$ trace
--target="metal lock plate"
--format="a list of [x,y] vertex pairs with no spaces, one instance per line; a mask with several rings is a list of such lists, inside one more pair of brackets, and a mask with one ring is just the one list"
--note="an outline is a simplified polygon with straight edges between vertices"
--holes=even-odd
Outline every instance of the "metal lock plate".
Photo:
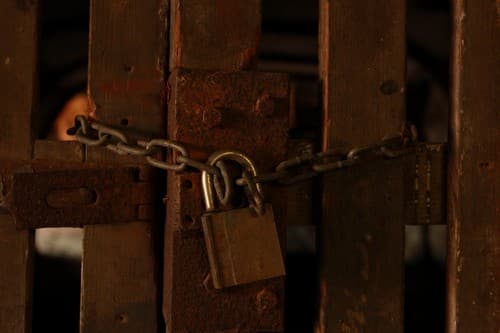
[[219,289],[286,275],[272,208],[271,204],[266,204],[266,209],[264,215],[258,215],[250,208],[245,208],[213,213],[208,213],[202,216],[202,222],[214,287]]

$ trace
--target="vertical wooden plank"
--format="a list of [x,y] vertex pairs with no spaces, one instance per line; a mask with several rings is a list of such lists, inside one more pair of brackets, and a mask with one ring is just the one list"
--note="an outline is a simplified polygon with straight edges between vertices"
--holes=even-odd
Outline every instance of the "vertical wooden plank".
[[[321,300],[319,320],[317,327],[317,332],[368,332],[401,333],[403,329],[403,285],[404,223],[401,197],[404,193],[402,169],[404,160],[389,162],[385,168],[374,164],[358,170],[347,170],[324,178],[322,245]],[[405,0],[390,0],[381,5],[377,2],[344,0],[320,0],[320,75],[323,81],[324,103],[324,149],[343,144],[361,145],[378,141],[384,136],[398,131],[404,120],[405,52]]]
[[31,315],[32,271],[33,235],[32,231],[19,231],[15,229],[14,221],[11,215],[0,213],[0,324],[0,331],[7,333],[27,333],[31,332]]
[[494,0],[459,0],[453,2],[453,22],[454,26],[452,56],[452,75],[451,98],[452,104],[450,122],[451,129],[448,182],[448,210],[449,236],[448,269],[448,332],[452,333],[481,332],[500,332],[500,290],[499,286],[500,266],[500,236],[499,195],[500,176],[499,167],[500,159],[499,128],[500,120],[499,105],[500,87],[499,83],[500,71],[500,3]]
[[38,11],[38,1],[27,1],[7,0],[0,3],[0,89],[1,93],[0,97],[2,108],[0,112],[2,119],[0,123],[0,157],[14,159],[24,158],[23,159],[31,158],[32,142],[32,112],[35,106],[38,77],[37,76],[37,33]]
[[237,70],[250,67],[255,64],[257,49],[259,42],[261,26],[261,0],[253,0],[237,1],[233,0],[172,0],[171,10],[170,55],[170,69],[180,68],[216,70],[214,69]]
[[[144,135],[157,137],[162,134],[164,126],[163,94],[166,45],[167,0],[129,1],[104,1],[92,0],[91,7],[89,66],[89,99],[96,117],[103,122],[122,128],[128,126]],[[122,225],[86,226],[84,230],[82,273],[81,333],[111,332],[158,332],[160,315],[157,261],[154,240],[154,229],[152,223],[139,222]],[[87,149],[87,161],[124,162],[116,154],[100,149]]]
[[[195,155],[201,159],[217,149],[241,149],[257,162],[259,170],[268,171],[285,156],[287,131],[288,99],[288,82],[286,76],[278,74],[238,72],[255,64],[261,24],[261,0],[236,1],[232,0],[171,0],[171,42],[170,46],[171,96],[169,103],[168,137],[186,144]],[[168,178],[167,222],[165,236],[164,307],[168,332],[277,332],[283,330],[284,314],[284,278],[277,278],[219,291],[215,290],[211,281],[207,257],[200,220],[203,210],[199,172],[177,175],[171,173]],[[278,224],[282,209],[273,201]]]
[[[279,332],[283,331],[284,313],[284,278],[280,277],[220,290],[216,290],[213,286],[200,217],[204,212],[200,173],[190,172],[181,174],[169,173],[167,193],[167,221],[165,233],[164,311],[167,321],[168,332]],[[169,82],[172,88],[172,97],[169,103],[169,113],[168,128],[171,139],[180,142],[202,160],[216,150],[227,149],[242,151],[255,161],[257,169],[263,172],[269,171],[285,158],[286,150],[289,87],[287,75],[278,73],[246,72],[211,72],[180,69],[172,72]],[[257,116],[254,108],[263,93],[272,96],[274,102],[269,111],[272,115],[268,117]],[[270,190],[266,192],[268,201],[272,202],[279,234],[283,236],[283,207]],[[203,109],[215,114],[220,109],[222,122],[216,128],[206,124]]]
[[[0,157],[6,159],[30,159],[32,150],[32,114],[36,98],[36,90],[38,1],[22,1],[8,0],[0,2],[0,103],[1,107],[0,136]],[[16,231],[12,217],[0,212],[0,332],[11,333],[26,333],[31,331],[31,315],[33,235],[31,231]],[[0,202],[2,194],[0,189]]]

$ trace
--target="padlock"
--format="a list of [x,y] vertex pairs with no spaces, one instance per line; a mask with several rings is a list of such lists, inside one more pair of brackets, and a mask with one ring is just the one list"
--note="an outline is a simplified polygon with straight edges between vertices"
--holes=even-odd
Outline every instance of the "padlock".
[[[250,207],[220,211],[216,210],[214,201],[213,176],[203,170],[202,175],[202,184],[206,208],[206,212],[202,217],[203,230],[214,288],[218,289],[255,282],[285,275],[285,269],[272,208],[271,204],[263,204],[256,198],[249,198],[249,200],[263,209],[257,209]],[[235,151],[220,151],[215,153],[209,158],[207,163],[213,166],[220,160],[232,160],[243,166],[244,172],[254,177],[257,176],[257,171],[252,161],[242,153]],[[259,184],[253,184],[255,194],[262,199],[262,192]]]

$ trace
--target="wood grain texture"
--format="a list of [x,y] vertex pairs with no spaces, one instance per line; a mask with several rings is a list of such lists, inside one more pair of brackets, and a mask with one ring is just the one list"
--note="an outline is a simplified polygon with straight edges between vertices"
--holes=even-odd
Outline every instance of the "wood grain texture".
[[[0,136],[0,158],[13,160],[18,159],[30,160],[32,152],[32,122],[36,100],[38,1],[22,1],[8,0],[0,2],[0,103],[1,107]],[[26,333],[31,332],[33,231],[17,231],[11,216],[0,211],[0,333]]]
[[260,36],[261,16],[261,0],[253,0],[237,1],[233,0],[171,0],[171,19],[172,25],[170,37],[170,69],[178,68],[218,70],[233,70],[246,69],[254,65]]
[[82,279],[82,296],[81,327],[82,331],[91,333],[102,332],[118,332],[122,333],[157,332],[158,328],[158,312],[157,287],[155,277],[155,256],[152,243],[152,228],[150,223],[137,222],[120,225],[105,225],[85,227],[83,246]]
[[391,0],[382,6],[376,2],[340,0],[334,1],[322,0],[320,12],[320,75],[323,81],[324,103],[324,148],[343,143],[362,145],[379,140],[386,135],[397,132],[405,119],[404,104],[405,78],[405,2],[401,0]]
[[[170,41],[171,97],[169,103],[168,133],[170,138],[188,145],[198,158],[208,158],[207,152],[225,148],[240,149],[257,161],[259,170],[268,170],[284,156],[287,130],[288,98],[288,82],[284,76],[269,74],[258,75],[235,71],[250,68],[255,64],[260,35],[261,13],[261,0],[240,1],[226,0],[172,0]],[[231,332],[282,331],[284,319],[284,278],[278,278],[216,292],[213,287],[199,217],[203,212],[199,174],[172,175],[168,177],[167,222],[165,232],[164,312],[166,317],[168,332]],[[282,215],[282,208],[273,201],[277,221]],[[280,236],[284,235],[283,224],[278,222]],[[220,71],[216,72],[206,72],[201,70]]]
[[0,323],[0,332],[5,333],[27,333],[31,332],[31,302],[33,239],[33,232],[28,230],[20,231],[16,230],[13,218],[9,215],[0,212]]
[[[321,303],[317,332],[368,332],[401,333],[403,329],[403,291],[404,217],[402,196],[404,192],[402,166],[399,162],[393,161],[384,167],[378,167],[375,163],[364,172],[348,171],[324,177],[322,243]],[[341,0],[334,1],[322,0],[320,6],[320,75],[323,81],[324,129],[324,149],[345,144],[361,145],[378,141],[384,136],[398,131],[404,120],[405,60],[405,2],[401,0],[390,0],[382,6],[376,2]]]
[[[169,333],[199,332],[279,332],[283,331],[284,315],[284,278],[276,278],[217,291],[213,286],[200,217],[204,212],[200,173],[168,174],[167,199],[167,223],[165,229],[164,312]],[[234,149],[244,152],[256,163],[257,169],[263,172],[269,171],[286,156],[286,149],[289,87],[287,78],[284,74],[253,72],[215,72],[179,69],[172,72],[169,82],[172,88],[172,97],[169,103],[169,115],[168,126],[170,138],[187,146],[193,157],[204,161],[213,151],[223,149]],[[273,98],[272,116],[267,117],[258,115],[254,108],[263,93]],[[279,235],[283,237],[283,206],[277,201],[272,200]],[[217,121],[206,122],[213,114],[218,114]],[[269,194],[268,199],[275,198]]]
[[325,178],[325,186],[334,186],[337,191],[325,192],[324,202],[328,203],[327,212],[335,212],[333,217],[324,221],[321,238],[324,261],[321,282],[322,311],[321,332],[403,332],[402,319],[403,302],[404,234],[403,218],[404,214],[404,199],[403,166],[408,160],[405,158],[396,160],[380,160],[339,171]]
[[[128,126],[142,136],[159,136],[163,133],[165,119],[163,106],[165,57],[166,53],[167,0],[127,1],[103,1],[91,0],[89,84],[90,103],[98,120],[120,127]],[[84,228],[84,246],[82,270],[81,333],[111,332],[127,333],[157,332],[161,326],[159,322],[160,315],[157,259],[155,249],[153,225],[147,221],[121,225],[88,226]],[[139,162],[137,158],[120,158],[104,149],[87,149],[86,161],[124,162],[129,161]]]
[[0,123],[0,157],[15,159],[20,158],[31,158],[33,132],[32,134],[32,125],[33,111],[36,106],[37,82],[37,38],[38,16],[38,1],[27,1],[8,0],[0,2],[0,97],[2,108],[0,112],[2,119]]
[[499,212],[500,158],[500,117],[499,108],[500,84],[500,3],[494,0],[481,0],[475,1],[460,0],[454,1],[453,20],[454,27],[453,40],[451,100],[452,104],[450,122],[450,148],[448,182],[449,265],[448,270],[448,333],[466,333],[470,332],[487,333],[500,331],[500,216]]
[[40,140],[36,140],[34,146],[33,159],[52,160],[59,160],[64,161],[83,162],[84,160],[84,146],[78,142],[72,141],[58,141]]

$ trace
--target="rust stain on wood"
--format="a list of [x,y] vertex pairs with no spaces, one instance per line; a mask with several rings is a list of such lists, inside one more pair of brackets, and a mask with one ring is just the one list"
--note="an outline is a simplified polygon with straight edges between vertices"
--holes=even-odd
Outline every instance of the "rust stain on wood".
[[257,52],[257,47],[260,36],[261,13],[259,0],[236,1],[232,0],[171,0],[172,11],[171,16],[172,21],[170,59],[170,69],[179,68],[219,70],[231,70],[248,69],[254,65]]
[[[284,279],[278,278],[223,290],[219,292],[215,291],[209,273],[209,267],[200,219],[204,211],[201,187],[201,175],[194,173],[169,175],[168,187],[167,222],[165,236],[164,310],[169,331],[218,332],[231,328],[236,332],[283,331]],[[258,163],[257,168],[263,171],[270,170],[281,159],[285,157],[286,149],[288,105],[288,83],[286,75],[280,74],[241,72],[219,72],[176,70],[171,75],[172,96],[169,106],[169,137],[188,146],[195,156],[205,158],[216,149],[240,149]],[[255,114],[254,105],[262,92],[268,92],[276,101],[272,118],[262,118]],[[202,110],[222,109],[222,120],[220,125],[210,129],[203,123]],[[282,235],[283,227],[281,220],[283,206],[273,202],[276,218]],[[189,181],[191,186],[182,186]]]

